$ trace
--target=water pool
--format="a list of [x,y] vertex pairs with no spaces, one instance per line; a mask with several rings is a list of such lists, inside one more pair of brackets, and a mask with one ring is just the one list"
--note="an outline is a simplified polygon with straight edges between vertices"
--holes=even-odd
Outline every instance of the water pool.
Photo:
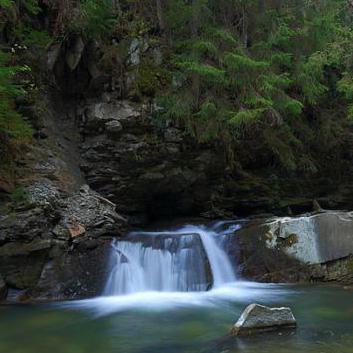
[[[0,353],[197,353],[296,353],[300,352],[317,353],[353,353],[353,293],[337,287],[276,285],[237,282],[208,292],[187,293],[173,292],[145,292],[128,295],[96,298],[87,300],[59,303],[35,305],[0,306]],[[299,323],[296,332],[269,333],[247,338],[226,338],[227,333],[244,308],[253,302],[277,306],[289,305],[292,309]]]

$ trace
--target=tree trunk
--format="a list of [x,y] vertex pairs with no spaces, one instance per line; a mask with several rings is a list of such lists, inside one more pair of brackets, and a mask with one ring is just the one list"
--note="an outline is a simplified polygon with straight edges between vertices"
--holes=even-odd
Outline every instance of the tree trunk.
[[243,7],[243,11],[242,17],[243,15],[242,22],[242,39],[244,47],[247,48],[248,44],[248,17],[246,5],[244,3]]
[[164,0],[156,0],[157,15],[159,26],[159,28],[163,33],[165,29],[165,27],[163,15],[163,6],[162,1]]

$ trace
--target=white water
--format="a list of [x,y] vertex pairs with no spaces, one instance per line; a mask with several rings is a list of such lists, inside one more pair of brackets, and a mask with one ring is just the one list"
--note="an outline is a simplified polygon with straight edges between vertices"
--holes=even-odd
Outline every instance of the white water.
[[[125,241],[114,241],[112,248],[111,261],[113,266],[103,296],[91,299],[68,302],[57,304],[61,307],[76,308],[90,311],[94,315],[98,317],[131,310],[150,311],[172,311],[181,308],[215,308],[228,307],[230,302],[235,302],[244,306],[252,302],[256,302],[269,304],[289,295],[288,287],[283,285],[262,284],[239,281],[236,277],[229,258],[225,250],[230,238],[240,225],[233,222],[219,222],[210,227],[189,225],[174,231],[152,232],[133,232]],[[213,278],[213,286],[209,288],[206,270],[207,262]],[[292,290],[290,295],[297,294]]]
[[211,229],[204,226],[188,225],[174,231],[150,232],[139,232],[131,233],[126,241],[114,241],[113,243],[111,259],[113,266],[104,291],[104,295],[110,296],[152,291],[161,292],[183,292],[206,291],[210,286],[214,289],[236,281],[236,277],[228,256],[222,247],[224,237],[227,237],[227,231],[231,233],[236,229],[234,224],[230,224],[224,231],[225,222],[215,224]]

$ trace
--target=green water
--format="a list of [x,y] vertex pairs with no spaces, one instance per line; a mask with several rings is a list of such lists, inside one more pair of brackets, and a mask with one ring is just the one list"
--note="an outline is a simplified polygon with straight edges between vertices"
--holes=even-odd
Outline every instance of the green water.
[[[238,290],[236,284],[232,287],[214,294],[170,294],[142,293],[131,298],[127,297],[100,299],[60,304],[21,306],[0,306],[0,353],[182,353],[186,352],[221,353],[259,353],[296,353],[300,352],[319,353],[353,353],[353,293],[342,289],[322,286],[310,287],[276,286],[244,284]],[[298,331],[270,334],[264,334],[249,338],[226,338],[226,334],[245,306],[253,301],[271,305],[288,305],[292,308],[298,322]]]

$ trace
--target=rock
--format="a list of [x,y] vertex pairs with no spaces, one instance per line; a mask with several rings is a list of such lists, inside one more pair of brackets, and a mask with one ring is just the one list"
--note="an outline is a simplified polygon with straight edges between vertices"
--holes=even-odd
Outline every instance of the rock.
[[140,63],[140,42],[138,38],[134,38],[131,42],[129,50],[129,61],[131,64],[136,66],[137,65]]
[[[324,263],[346,257],[353,253],[353,212],[341,212],[330,211],[322,213],[298,217],[286,218],[276,218],[267,222],[270,228],[270,232],[273,236],[272,240],[267,241],[267,246],[271,248],[280,247],[284,253],[299,260],[303,263],[316,264]],[[288,243],[287,241],[294,233],[297,239],[287,246],[282,246]]]
[[61,43],[57,43],[52,45],[51,45],[47,53],[47,66],[50,71],[52,71],[59,57],[61,50]]
[[231,331],[231,335],[248,335],[265,331],[270,331],[277,330],[283,328],[296,328],[296,320],[290,308],[286,307],[272,308],[257,304],[250,304],[244,311],[241,316],[233,327]]
[[4,177],[0,176],[0,192],[3,191],[7,193],[11,193],[14,190],[15,186],[13,182],[9,180],[6,180]]
[[60,192],[56,186],[51,181],[47,180],[42,180],[42,181],[34,183],[27,188],[26,189],[26,193],[28,196],[28,202],[33,205],[38,206],[45,206],[50,204],[53,205],[59,202],[60,196]]
[[259,281],[272,282],[278,282],[337,281],[347,285],[353,284],[353,216],[351,212],[326,211],[323,212],[294,217],[287,217],[252,220],[237,232],[237,236],[233,240],[240,250],[239,263],[242,272],[242,276]]
[[110,121],[105,124],[106,132],[107,130],[108,134],[112,136],[112,137],[117,136],[118,136],[120,132],[121,132],[123,128],[120,122],[115,120],[114,121]]
[[7,296],[7,292],[8,292],[7,286],[1,275],[0,276],[0,301],[3,300],[5,300]]
[[71,71],[74,71],[78,65],[81,59],[83,51],[85,47],[85,44],[81,36],[77,36],[71,44],[70,42],[70,46],[66,54],[66,62]]
[[175,128],[167,128],[165,132],[164,133],[164,137],[166,142],[178,143],[182,142],[183,139],[180,130],[179,130]]
[[[55,297],[64,299],[73,297],[97,294],[101,287],[101,281],[105,278],[106,258],[103,254],[111,242],[106,238],[100,241],[94,241],[101,236],[118,235],[122,230],[121,225],[126,224],[126,220],[115,212],[115,204],[106,199],[90,189],[88,185],[84,185],[76,192],[69,196],[59,192],[54,184],[44,180],[33,184],[27,188],[30,200],[26,210],[16,212],[15,217],[11,214],[4,216],[0,216],[0,272],[9,286],[20,289],[27,290],[29,294],[35,293],[35,297],[48,297],[51,293],[55,293]],[[94,277],[90,283],[87,272],[94,273]],[[80,242],[88,242],[87,246],[79,246]],[[84,281],[84,286],[78,285]],[[91,256],[96,253],[100,256]]]
[[68,227],[70,234],[71,237],[74,238],[78,236],[83,235],[86,231],[85,227],[83,225],[75,223],[76,222],[71,222]]
[[129,51],[129,56],[128,61],[130,65],[136,66],[140,64],[141,58],[140,59],[141,52],[145,52],[149,49],[149,45],[147,41],[145,39],[141,38],[133,38],[130,44]]
[[316,212],[321,212],[322,210],[321,206],[320,205],[317,200],[313,200],[313,211]]

